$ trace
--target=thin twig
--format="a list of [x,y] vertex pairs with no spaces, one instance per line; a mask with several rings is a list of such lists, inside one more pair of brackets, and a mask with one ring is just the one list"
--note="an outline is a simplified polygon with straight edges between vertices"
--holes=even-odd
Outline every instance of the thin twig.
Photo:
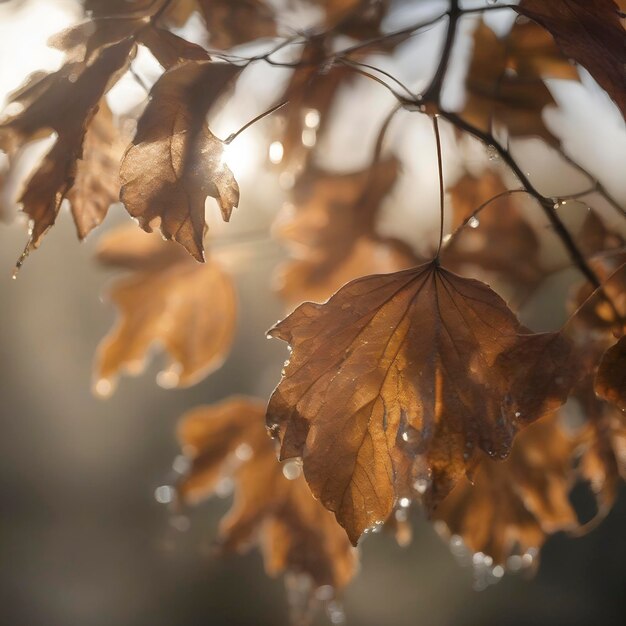
[[448,12],[449,20],[444,45],[438,66],[429,86],[422,95],[423,102],[431,102],[438,106],[444,80],[447,70],[456,35],[456,27],[461,14],[459,7],[459,0],[450,0],[450,8]]
[[498,142],[493,135],[472,125],[456,114],[442,110],[440,115],[461,130],[477,138],[487,146],[493,146],[503,160],[513,172],[530,195],[534,197],[541,207],[577,267],[595,288],[599,288],[601,283],[598,277],[589,265],[555,210],[551,199],[544,196],[536,189],[514,159],[509,151]]

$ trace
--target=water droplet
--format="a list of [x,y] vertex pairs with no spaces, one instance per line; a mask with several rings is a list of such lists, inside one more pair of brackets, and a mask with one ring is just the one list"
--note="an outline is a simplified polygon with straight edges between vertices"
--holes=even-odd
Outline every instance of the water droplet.
[[98,397],[102,398],[106,398],[110,397],[113,391],[113,385],[110,380],[105,378],[101,378],[95,383],[94,388],[95,393]]
[[164,389],[170,389],[174,388],[179,384],[180,378],[180,367],[172,366],[171,368],[162,371],[158,373],[156,377],[156,381],[159,386]]
[[423,495],[427,490],[429,486],[430,481],[427,479],[422,478],[416,480],[413,485],[415,490],[420,494]]
[[171,526],[175,528],[178,532],[185,532],[189,530],[191,525],[189,518],[183,515],[178,515],[171,518],[170,521]]
[[335,593],[334,588],[330,585],[322,585],[316,589],[315,594],[316,599],[320,601],[328,601],[333,598]]
[[491,161],[495,161],[499,160],[500,156],[500,155],[497,149],[494,145],[488,145],[486,151],[487,149],[487,155],[489,160]]
[[235,451],[235,455],[237,459],[243,462],[248,461],[253,457],[253,451],[252,447],[248,444],[244,442],[238,445]]
[[154,493],[154,497],[157,502],[161,504],[168,504],[174,501],[176,494],[175,489],[168,485],[161,485],[155,489]]
[[225,498],[231,495],[233,491],[234,487],[234,482],[232,478],[228,476],[220,478],[215,488],[215,494],[220,498]]
[[302,464],[298,462],[293,460],[286,462],[283,466],[282,471],[285,478],[289,480],[294,480],[298,478],[301,474],[302,470],[301,465]]
[[268,156],[271,163],[275,164],[279,164],[282,160],[284,155],[284,151],[283,144],[279,141],[275,141],[270,144],[268,151]]
[[517,411],[516,411],[514,415],[515,415],[516,418],[519,418],[521,416],[521,412]]
[[504,568],[500,565],[498,565],[493,568],[492,573],[493,576],[498,579],[502,578],[504,574]]
[[304,122],[305,126],[311,129],[317,129],[320,124],[320,112],[316,109],[312,108],[305,111],[304,117]]
[[172,464],[172,468],[176,473],[181,474],[185,474],[189,471],[191,463],[189,458],[184,455],[177,455],[174,460]]
[[403,508],[407,508],[410,506],[411,502],[409,498],[405,497],[399,499],[399,506]]
[[477,228],[480,224],[479,220],[474,216],[472,216],[468,221],[468,225],[472,228]]
[[507,568],[512,572],[515,572],[520,570],[522,566],[522,557],[519,555],[512,555],[507,558],[506,564]]
[[307,128],[302,131],[301,136],[301,141],[303,145],[308,148],[314,147],[317,141],[317,132],[313,129]]

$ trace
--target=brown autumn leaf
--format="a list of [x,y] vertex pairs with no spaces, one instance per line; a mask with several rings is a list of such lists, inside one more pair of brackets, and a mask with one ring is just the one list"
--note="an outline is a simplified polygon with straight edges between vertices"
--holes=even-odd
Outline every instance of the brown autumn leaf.
[[76,164],[76,170],[73,184],[67,195],[71,208],[79,239],[84,239],[88,233],[100,224],[105,217],[110,206],[118,200],[120,188],[119,166],[125,146],[106,101],[103,99],[89,126],[84,139],[82,155]]
[[623,67],[626,63],[626,35],[618,13],[618,7],[613,0],[553,0],[549,2],[542,0],[522,0],[519,6],[514,7],[517,12],[533,20],[550,32],[565,55],[574,59],[589,71],[592,76],[607,92],[620,108],[622,115],[626,117],[626,78]]
[[346,529],[353,544],[366,529],[387,519],[398,497],[414,497],[415,490],[406,486],[420,480],[428,481],[422,497],[429,508],[433,508],[466,472],[470,472],[485,453],[496,458],[506,458],[516,431],[564,402],[572,382],[569,367],[569,344],[557,334],[524,335],[524,330],[502,299],[481,282],[457,276],[433,262],[394,274],[357,279],[344,287],[324,305],[304,303],[269,332],[290,344],[293,352],[268,407],[267,424],[281,440],[281,458],[302,457],[305,475],[313,492]]
[[178,428],[178,437],[183,450],[191,462],[190,469],[178,485],[178,493],[184,502],[194,503],[214,493],[222,478],[232,476],[236,486],[235,502],[220,526],[220,543],[227,550],[245,550],[254,542],[261,547],[267,572],[272,576],[285,571],[309,575],[316,586],[329,585],[339,591],[351,580],[357,565],[357,557],[344,532],[331,515],[313,497],[295,463],[282,465],[277,461],[274,443],[268,436],[263,420],[265,405],[260,401],[234,397],[217,404],[194,409],[181,418]]
[[122,370],[136,375],[142,371],[151,348],[157,343],[169,354],[171,360],[167,369],[159,375],[159,383],[168,387],[185,387],[196,383],[221,365],[229,351],[234,337],[236,321],[236,295],[232,281],[218,263],[211,259],[205,264],[199,264],[174,243],[164,241],[156,235],[148,235],[135,228],[121,228],[106,235],[99,246],[98,259],[105,265],[130,270],[130,274],[115,281],[108,294],[121,313],[115,326],[99,345],[95,365],[96,392],[106,396],[113,390],[117,376]]
[[233,208],[237,206],[239,199],[239,189],[235,178],[223,159],[224,143],[213,135],[206,125],[205,118],[212,105],[242,69],[229,64],[190,61],[176,66],[164,73],[151,90],[149,103],[139,121],[133,143],[125,154],[120,172],[122,182],[121,199],[129,213],[138,220],[141,227],[150,233],[157,220],[163,236],[181,243],[199,262],[204,260],[203,238],[206,229],[205,214],[205,201],[208,196],[216,197],[225,221],[229,220]]
[[497,172],[486,169],[478,178],[467,173],[449,190],[454,214],[452,227],[454,231],[464,223],[468,223],[450,242],[444,249],[442,255],[445,265],[454,271],[467,275],[472,267],[503,277],[519,297],[520,291],[527,292],[543,279],[545,272],[539,258],[539,240],[533,228],[525,219],[517,204],[515,195],[504,195],[483,208],[478,216],[472,217],[475,210],[489,200],[507,189]]
[[46,75],[36,74],[12,97],[12,101],[23,106],[21,111],[0,124],[0,147],[11,156],[26,142],[47,136],[53,131],[57,135],[55,143],[31,176],[20,199],[25,213],[31,218],[33,226],[29,246],[36,247],[44,234],[55,222],[62,202],[73,185],[77,171],[77,162],[83,154],[83,145],[87,129],[105,92],[126,68],[133,53],[134,44],[132,37],[99,49],[90,63],[80,62],[69,62],[56,72]]
[[595,384],[595,391],[597,395],[618,407],[621,411],[626,411],[626,336],[622,336],[617,343],[608,349],[603,355],[596,373]]
[[[525,59],[528,51],[532,51],[534,47],[522,43],[522,38],[516,35],[519,26],[514,26],[508,40],[502,40],[482,21],[474,32],[474,48],[466,81],[467,99],[462,115],[467,121],[484,131],[490,131],[493,123],[500,124],[506,127],[511,137],[538,136],[552,145],[558,144],[558,140],[546,127],[542,118],[542,112],[545,106],[554,104],[554,100],[543,81],[541,73],[535,73],[536,66],[542,63],[541,56],[534,57],[533,63]],[[557,77],[561,77],[561,71],[557,71]]]
[[434,519],[444,521],[450,533],[461,536],[471,552],[487,555],[495,565],[521,564],[523,556],[540,548],[548,536],[560,530],[571,530],[577,528],[578,520],[568,498],[572,485],[572,470],[575,441],[567,436],[559,426],[558,413],[542,419],[520,432],[514,443],[509,457],[501,463],[487,458],[482,460],[470,481],[463,478],[443,501],[433,515]]
[[417,261],[408,246],[397,240],[379,237],[375,231],[376,220],[382,202],[396,181],[400,165],[395,157],[375,163],[365,170],[347,174],[338,174],[311,167],[299,178],[291,194],[293,205],[288,205],[277,218],[274,229],[275,234],[286,243],[293,258],[279,267],[277,278],[279,292],[292,306],[306,300],[323,301],[352,279],[369,274],[393,272],[415,265]]

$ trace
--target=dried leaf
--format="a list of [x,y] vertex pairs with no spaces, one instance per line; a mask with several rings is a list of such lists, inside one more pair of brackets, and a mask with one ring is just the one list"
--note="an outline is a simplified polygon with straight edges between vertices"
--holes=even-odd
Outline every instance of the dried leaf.
[[454,213],[453,230],[469,219],[468,225],[444,248],[443,257],[446,266],[455,271],[466,274],[473,265],[504,278],[519,297],[519,290],[528,292],[544,278],[545,271],[539,260],[539,242],[535,231],[524,218],[516,203],[514,195],[505,195],[493,201],[472,220],[473,212],[485,202],[507,190],[498,173],[486,169],[479,178],[468,174],[462,177],[450,191]]
[[626,78],[624,72],[626,61],[626,35],[619,16],[618,7],[613,0],[553,0],[549,2],[542,0],[522,0],[519,6],[514,7],[517,12],[533,20],[550,32],[565,55],[573,58],[588,70],[593,77],[607,92],[620,108],[622,115],[626,115]]
[[595,391],[602,398],[614,404],[623,411],[626,411],[626,336],[622,336],[618,342],[607,350],[602,357],[596,374],[595,383]]
[[493,124],[501,124],[506,127],[511,137],[538,136],[554,146],[559,142],[546,127],[542,118],[542,112],[545,106],[554,104],[554,100],[542,80],[541,75],[533,73],[534,65],[515,56],[516,46],[509,47],[506,40],[500,40],[488,26],[481,22],[474,33],[474,50],[466,81],[467,99],[462,115],[469,122],[484,131],[490,131]]
[[258,543],[263,551],[266,569],[271,576],[284,571],[308,574],[317,586],[328,585],[340,590],[349,582],[355,572],[357,557],[344,532],[329,513],[313,498],[297,466],[282,465],[277,461],[274,444],[268,436],[263,421],[264,403],[235,397],[216,405],[197,408],[181,418],[178,431],[182,448],[191,461],[191,469],[177,487],[183,501],[195,502],[216,492],[221,479],[232,474],[236,485],[235,503],[220,525],[220,541],[227,550],[244,550],[252,543]]
[[36,247],[44,234],[55,222],[61,203],[73,185],[76,174],[77,161],[82,155],[86,130],[105,92],[126,68],[135,45],[132,39],[126,39],[118,43],[100,49],[90,65],[80,62],[69,63],[53,74],[33,76],[25,86],[13,96],[12,101],[23,105],[24,110],[0,124],[0,145],[10,156],[25,142],[49,135],[53,130],[57,136],[54,144],[26,184],[26,188],[19,201],[23,203],[23,209],[34,222],[30,245]]
[[169,367],[158,376],[159,383],[167,387],[185,387],[196,383],[221,365],[228,353],[234,337],[236,318],[236,296],[231,279],[214,260],[200,265],[174,243],[162,241],[157,235],[147,235],[134,228],[122,228],[104,237],[97,255],[102,263],[131,270],[132,274],[116,281],[110,291],[110,298],[121,312],[118,323],[100,344],[95,365],[96,392],[106,395],[112,391],[118,374],[124,370],[134,374],[140,373],[151,347],[157,343],[170,354],[171,360]]
[[451,533],[461,536],[470,551],[490,556],[495,565],[522,565],[522,558],[540,548],[548,536],[560,530],[571,530],[577,527],[578,520],[568,498],[572,485],[572,467],[575,444],[560,428],[557,413],[537,422],[521,432],[514,442],[510,456],[502,463],[483,458],[472,478],[472,482],[463,479],[444,500],[434,514],[434,518],[444,522]]
[[[288,342],[294,351],[268,407],[268,424],[281,439],[281,458],[303,457],[305,475],[314,494],[334,513],[354,544],[364,530],[387,519],[398,497],[407,497],[406,477],[429,482],[423,496],[429,508],[439,503],[463,474],[473,469],[484,453],[503,459],[508,453],[516,431],[564,402],[572,382],[568,372],[569,346],[558,334],[518,335],[525,331],[502,300],[483,283],[460,277],[432,263],[391,275],[366,277],[348,284],[323,305],[303,304],[269,333]],[[554,376],[557,367],[564,375]]]
[[120,173],[122,181],[121,199],[130,214],[138,219],[143,230],[151,232],[154,220],[160,219],[159,229],[166,238],[173,238],[187,249],[199,262],[204,260],[203,238],[206,227],[205,216],[205,202],[208,195],[217,198],[224,220],[228,221],[239,200],[239,189],[232,173],[223,160],[223,143],[211,133],[205,123],[205,116],[212,105],[242,68],[227,64],[187,62],[166,71],[152,89],[149,103],[139,121],[135,137],[123,160]]
[[120,188],[119,165],[124,151],[125,145],[114,122],[112,113],[103,99],[91,122],[84,139],[82,157],[77,161],[74,183],[67,195],[71,208],[79,239],[83,238],[103,221],[110,206],[118,200]]

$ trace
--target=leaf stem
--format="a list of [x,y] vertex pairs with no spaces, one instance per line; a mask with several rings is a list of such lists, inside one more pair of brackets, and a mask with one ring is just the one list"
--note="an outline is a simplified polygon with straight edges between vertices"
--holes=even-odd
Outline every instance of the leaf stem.
[[440,133],[437,113],[433,117],[433,127],[436,141],[437,155],[437,161],[439,177],[439,193],[440,215],[440,225],[439,240],[435,260],[438,261],[442,247],[444,226],[444,210],[445,190],[443,172],[443,164]]
[[288,104],[289,100],[284,100],[250,120],[235,132],[228,136],[223,142],[225,145],[229,145],[235,139],[243,132],[256,123],[271,114]]

